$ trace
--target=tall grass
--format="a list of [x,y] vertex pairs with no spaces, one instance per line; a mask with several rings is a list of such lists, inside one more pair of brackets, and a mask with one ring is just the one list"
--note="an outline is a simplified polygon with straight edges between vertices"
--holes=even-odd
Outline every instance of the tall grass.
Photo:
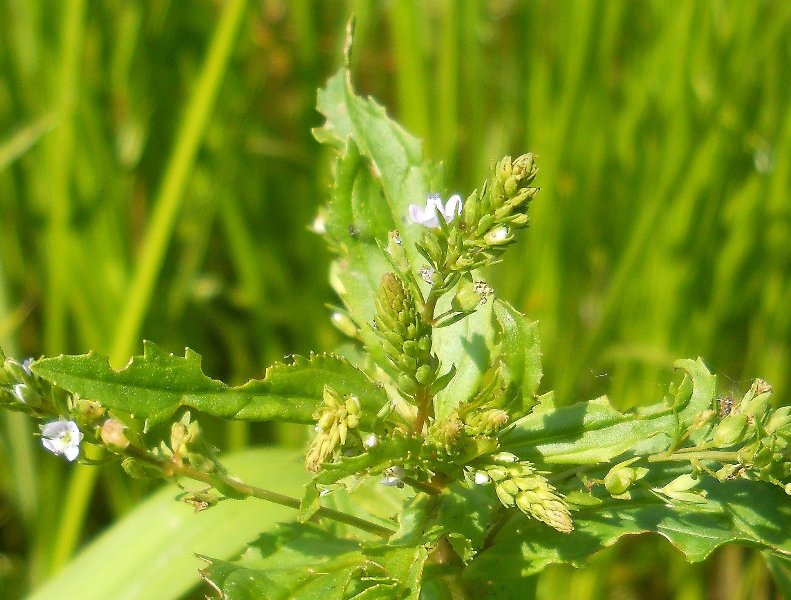
[[[1,0],[0,35],[0,345],[19,356],[97,350],[121,365],[146,337],[175,352],[188,345],[202,354],[208,372],[238,383],[286,353],[332,348],[339,338],[325,320],[327,254],[307,227],[327,193],[328,163],[308,133],[320,120],[313,110],[315,90],[338,64],[344,21],[353,12],[357,17],[355,66],[358,88],[375,96],[420,137],[430,157],[445,161],[449,191],[469,191],[482,180],[490,163],[501,155],[529,150],[540,155],[542,191],[532,209],[533,228],[493,277],[497,292],[540,321],[547,381],[564,403],[608,392],[621,408],[660,398],[674,358],[701,355],[721,377],[723,388],[742,389],[754,375],[770,381],[782,403],[791,391],[791,161],[791,55],[788,51],[791,5],[779,2],[500,2],[436,0],[391,2],[229,1],[216,3],[112,2]],[[17,597],[61,568],[78,543],[130,508],[146,490],[109,469],[75,469],[37,451],[30,423],[7,415],[0,439],[0,597]],[[581,571],[549,570],[538,585],[546,597],[561,598],[552,582],[570,578],[575,599],[656,589],[656,597],[703,598],[733,564],[758,587],[729,586],[730,598],[769,597],[763,563],[729,548],[711,565],[688,567],[661,542],[615,547]],[[228,448],[293,434],[275,429],[213,426],[212,435]],[[636,547],[651,558],[631,561]]]

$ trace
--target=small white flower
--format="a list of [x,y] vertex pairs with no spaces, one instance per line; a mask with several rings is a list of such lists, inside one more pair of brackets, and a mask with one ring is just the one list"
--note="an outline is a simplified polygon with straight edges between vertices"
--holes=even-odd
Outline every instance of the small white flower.
[[380,484],[386,486],[403,488],[404,484],[402,480],[404,476],[404,470],[403,466],[397,465],[385,469],[384,474],[386,476],[381,479]]
[[462,212],[462,199],[459,194],[452,195],[444,205],[439,194],[428,194],[425,208],[415,204],[410,204],[408,208],[410,221],[415,224],[421,225],[432,228],[437,228],[440,226],[438,218],[440,214],[444,219],[445,223],[449,223]]
[[60,420],[48,423],[41,428],[42,443],[45,448],[56,455],[63,455],[70,461],[75,460],[79,454],[79,445],[84,436],[74,421]]
[[24,360],[21,365],[23,369],[26,373],[28,375],[32,375],[32,370],[31,372],[30,366],[34,361],[35,359],[31,357]]
[[419,273],[423,281],[429,284],[433,284],[434,277],[436,272],[434,268],[428,267],[424,267],[419,270]]
[[372,448],[378,444],[378,438],[375,433],[370,433],[363,441],[363,446],[367,448]]

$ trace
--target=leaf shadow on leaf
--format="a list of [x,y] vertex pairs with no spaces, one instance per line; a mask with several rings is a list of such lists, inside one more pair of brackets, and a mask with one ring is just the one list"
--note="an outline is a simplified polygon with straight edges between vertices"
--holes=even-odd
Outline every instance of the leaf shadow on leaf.
[[481,373],[486,371],[490,364],[491,358],[491,352],[484,337],[479,333],[474,333],[470,339],[462,338],[461,343],[464,350]]
[[779,487],[762,482],[741,480],[727,482],[718,485],[712,481],[707,485],[709,500],[716,501],[733,522],[734,526],[739,532],[771,545],[779,551],[791,556],[791,504],[787,495]]

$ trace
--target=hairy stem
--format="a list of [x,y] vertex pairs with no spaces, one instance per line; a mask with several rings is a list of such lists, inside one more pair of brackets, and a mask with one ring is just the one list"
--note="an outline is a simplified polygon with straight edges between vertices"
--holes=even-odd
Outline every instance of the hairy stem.
[[647,457],[648,462],[681,461],[689,461],[694,459],[701,460],[716,460],[722,462],[738,461],[739,456],[739,452],[709,451],[702,451],[692,448],[684,450],[680,450],[668,455],[660,454]]
[[[228,475],[204,472],[174,460],[163,460],[153,456],[142,450],[135,448],[128,448],[127,453],[161,469],[164,477],[184,477],[198,481],[213,487],[219,482],[243,496],[250,496],[294,509],[299,509],[301,503],[299,499],[245,483]],[[329,508],[322,507],[317,510],[313,518],[327,518],[369,532],[387,540],[396,530]]]

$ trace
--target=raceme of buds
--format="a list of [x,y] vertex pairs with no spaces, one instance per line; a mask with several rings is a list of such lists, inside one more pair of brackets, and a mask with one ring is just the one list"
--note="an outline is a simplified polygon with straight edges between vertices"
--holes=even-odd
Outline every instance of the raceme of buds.
[[485,410],[473,412],[464,416],[463,420],[464,424],[464,431],[469,435],[492,435],[504,427],[509,422],[509,416],[507,412],[501,409],[494,408]]
[[[431,266],[444,274],[452,272],[466,272],[493,263],[502,253],[505,247],[515,240],[515,232],[527,226],[529,220],[527,213],[529,203],[538,192],[538,188],[530,186],[537,172],[533,154],[526,154],[513,159],[509,155],[500,160],[494,168],[490,177],[479,190],[473,192],[462,205],[460,219],[447,219],[448,225],[440,230],[432,229],[424,234],[419,247],[423,255],[431,261]],[[410,207],[410,217],[417,210]]]
[[376,298],[375,331],[381,340],[386,356],[398,373],[398,386],[401,392],[409,397],[414,395],[419,386],[429,386],[436,378],[439,366],[438,359],[431,353],[432,337],[432,327],[423,321],[422,315],[411,291],[398,276],[392,273],[386,273],[381,278],[379,291]]
[[323,404],[313,416],[318,421],[315,428],[317,433],[307,453],[305,461],[306,468],[315,472],[319,470],[322,463],[326,462],[341,446],[345,445],[349,432],[358,428],[360,421],[361,408],[359,400],[355,395],[349,395],[343,398],[326,385],[323,394]]
[[538,473],[529,462],[514,462],[510,464],[497,461],[501,464],[490,464],[476,472],[474,481],[486,483],[487,478],[494,483],[496,493],[501,503],[507,507],[516,507],[526,515],[542,522],[563,533],[569,533],[574,529],[569,509],[564,499],[542,474]]

